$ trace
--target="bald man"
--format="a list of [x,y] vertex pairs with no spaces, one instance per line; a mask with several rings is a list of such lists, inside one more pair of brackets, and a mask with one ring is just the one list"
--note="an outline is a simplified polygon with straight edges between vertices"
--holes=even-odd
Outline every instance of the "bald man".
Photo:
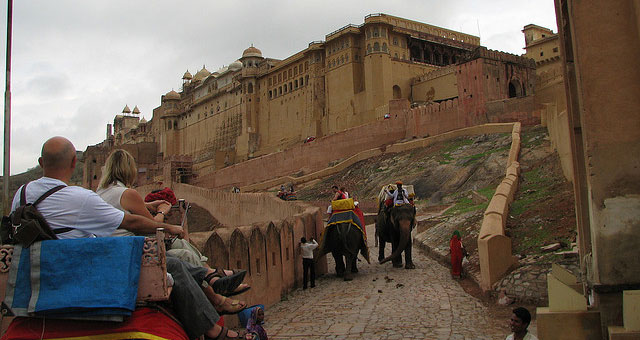
[[[181,237],[185,234],[181,226],[167,224],[153,221],[138,215],[125,214],[106,203],[94,192],[77,186],[68,186],[53,194],[38,205],[38,210],[48,222],[53,231],[60,230],[67,230],[56,235],[61,239],[110,236],[118,227],[139,234],[150,234],[155,233],[156,228],[164,228],[167,233]],[[77,160],[75,148],[71,142],[63,137],[53,137],[45,142],[42,148],[41,156],[38,161],[44,172],[43,177],[29,183],[18,190],[15,195],[12,206],[12,212],[20,205],[20,192],[25,189],[27,203],[32,203],[48,190],[60,185],[68,185],[75,168]]]
[[[138,215],[126,214],[103,201],[95,192],[76,186],[67,186],[48,197],[36,207],[59,238],[64,239],[111,236],[116,229],[120,228],[128,230],[136,234],[150,234],[155,233],[156,228],[164,228],[166,232],[181,237],[185,234],[181,226],[166,224]],[[226,298],[214,293],[210,286],[201,290],[200,283],[204,281],[208,271],[203,268],[197,268],[171,257],[167,257],[167,269],[173,276],[175,283],[171,296],[174,309],[184,328],[191,339],[205,334],[206,338],[227,339],[240,338],[242,335],[215,324],[221,318],[204,293],[223,300],[218,304],[224,304]],[[39,161],[44,173],[42,178],[28,183],[17,191],[13,201],[12,211],[18,208],[20,201],[20,192],[26,189],[26,202],[32,203],[49,190],[60,185],[68,185],[77,163],[75,148],[71,142],[63,137],[53,137],[44,143]]]

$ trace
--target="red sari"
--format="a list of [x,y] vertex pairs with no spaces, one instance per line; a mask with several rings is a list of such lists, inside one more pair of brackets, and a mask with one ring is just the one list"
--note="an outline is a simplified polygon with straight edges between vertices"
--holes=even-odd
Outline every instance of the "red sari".
[[462,262],[463,258],[462,251],[462,244],[460,239],[455,234],[450,241],[451,265],[451,272],[453,276],[460,276],[461,274]]

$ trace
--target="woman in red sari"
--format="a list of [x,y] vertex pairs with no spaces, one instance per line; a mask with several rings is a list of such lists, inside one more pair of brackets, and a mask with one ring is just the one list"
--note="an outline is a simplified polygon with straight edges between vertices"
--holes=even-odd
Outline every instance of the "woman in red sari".
[[463,247],[461,241],[461,237],[460,232],[455,230],[450,241],[451,266],[452,267],[451,272],[453,278],[460,278],[461,276],[462,265],[463,255]]

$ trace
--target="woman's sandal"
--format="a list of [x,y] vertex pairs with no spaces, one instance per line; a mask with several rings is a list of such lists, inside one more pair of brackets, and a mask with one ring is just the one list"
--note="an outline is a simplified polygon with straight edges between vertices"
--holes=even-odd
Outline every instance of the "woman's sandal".
[[[237,300],[230,299],[224,296],[222,302],[219,304],[214,306],[220,315],[225,315],[236,314],[244,310],[247,306],[246,302]],[[227,309],[221,309],[226,306],[227,306]]]
[[[251,288],[247,285],[238,290],[237,289],[242,283],[246,274],[246,270],[233,270],[233,274],[227,276],[223,269],[217,268],[215,271],[205,276],[206,281],[213,289],[216,293],[227,296],[231,296],[239,294],[246,291]],[[216,277],[219,278],[212,283],[211,284],[212,279]]]
[[228,334],[229,330],[227,327],[223,327],[220,333],[217,337],[213,338],[212,338],[205,336],[205,340],[225,340],[230,339],[228,340],[237,339],[246,339],[246,332],[244,331],[235,331],[238,335],[235,337],[230,337]]

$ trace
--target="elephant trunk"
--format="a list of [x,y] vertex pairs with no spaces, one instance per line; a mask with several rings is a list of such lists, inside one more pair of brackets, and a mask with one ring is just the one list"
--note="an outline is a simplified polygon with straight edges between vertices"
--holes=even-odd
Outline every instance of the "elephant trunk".
[[399,225],[400,238],[398,246],[393,253],[378,263],[383,264],[401,255],[402,252],[406,247],[409,241],[411,234],[411,223],[402,223],[406,221],[398,221]]

